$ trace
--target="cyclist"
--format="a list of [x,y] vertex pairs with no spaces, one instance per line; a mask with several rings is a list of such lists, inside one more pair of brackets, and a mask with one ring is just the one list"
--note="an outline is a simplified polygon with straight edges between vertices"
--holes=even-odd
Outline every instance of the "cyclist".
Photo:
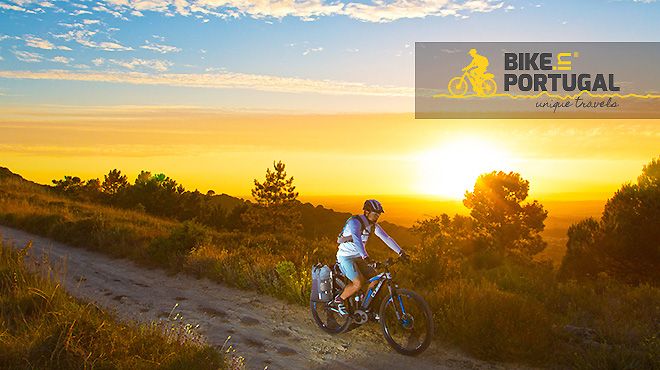
[[484,56],[478,54],[476,49],[469,49],[469,54],[473,59],[471,63],[467,66],[462,69],[462,71],[467,71],[474,80],[474,85],[473,87],[477,93],[477,94],[481,95],[483,94],[482,83],[489,63],[488,59]]
[[[348,312],[344,301],[360,290],[364,281],[376,275],[375,269],[370,265],[371,261],[366,251],[365,246],[369,236],[372,232],[386,243],[388,247],[398,254],[401,258],[408,259],[408,257],[396,242],[376,223],[379,217],[384,211],[381,203],[373,199],[364,201],[363,214],[350,217],[345,224],[338,238],[339,245],[337,255],[339,266],[344,275],[351,281],[338,296],[334,299],[333,303],[342,315],[346,315]],[[372,282],[369,287],[373,288],[377,282]]]

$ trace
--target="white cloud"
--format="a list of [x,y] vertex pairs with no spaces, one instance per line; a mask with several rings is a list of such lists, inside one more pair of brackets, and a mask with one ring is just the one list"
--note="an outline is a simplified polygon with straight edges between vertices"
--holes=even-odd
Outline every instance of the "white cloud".
[[107,7],[100,5],[93,7],[92,10],[100,12],[105,12],[112,15],[117,18],[124,20],[128,20],[129,19],[124,16],[123,16],[121,12],[107,8]]
[[182,50],[181,49],[177,47],[171,46],[155,43],[150,42],[149,40],[145,40],[146,44],[141,46],[141,48],[154,51],[163,54],[173,52],[179,52]]
[[63,34],[53,35],[54,37],[63,39],[67,41],[74,41],[84,46],[107,51],[128,51],[133,50],[133,48],[122,45],[115,41],[105,41],[101,42],[93,41],[91,38],[99,32],[86,29],[74,29]]
[[164,72],[174,64],[170,62],[165,60],[150,60],[134,58],[130,60],[121,60],[109,59],[108,62],[128,69],[134,70],[137,68],[144,68],[154,70],[160,72]]
[[357,95],[366,96],[409,97],[414,96],[414,89],[409,87],[383,86],[352,82],[325,80],[317,80],[275,76],[225,72],[221,73],[187,74],[152,74],[136,72],[109,72],[69,71],[57,70],[33,72],[29,71],[6,71],[0,71],[0,78],[87,81],[149,85],[175,86],[226,89],[245,89],[274,92],[297,93],[313,93],[331,95]]
[[13,50],[12,52],[16,57],[19,61],[30,63],[35,63],[40,62],[43,60],[43,56],[37,53],[34,53],[25,51]]
[[83,24],[88,25],[96,24],[100,23],[100,20],[86,19],[82,20]]
[[[198,17],[203,22],[207,22],[210,15],[225,19],[230,18],[250,17],[267,21],[289,17],[295,17],[305,21],[311,21],[324,16],[344,15],[354,19],[369,22],[388,22],[408,18],[423,18],[429,16],[454,16],[460,18],[467,18],[469,13],[480,12],[489,12],[501,8],[507,11],[514,9],[512,5],[504,6],[504,0],[368,0],[364,1],[354,0],[107,0],[96,2],[91,10],[98,12],[105,12],[126,21],[128,16],[143,17],[145,12],[157,12],[169,16],[177,15]],[[80,8],[69,14],[76,16],[84,14],[90,14],[87,6],[79,3],[71,3]],[[14,10],[29,11],[29,9],[20,8],[21,2],[15,0],[16,5],[0,4],[3,8],[16,7]],[[646,2],[651,0],[634,0]]]
[[4,57],[0,56],[0,61],[3,61],[4,59]]
[[105,61],[104,58],[96,58],[91,61],[94,65],[98,66],[102,65]]
[[16,5],[4,3],[0,3],[0,9],[12,10],[16,11],[27,12],[27,9],[24,8]]
[[75,10],[74,12],[70,13],[69,14],[69,15],[76,16],[87,14],[94,14],[90,11],[86,10]]
[[49,41],[32,35],[26,35],[24,39],[27,46],[47,50],[51,50],[55,49],[68,51],[73,50],[66,46],[57,46],[53,44]]
[[59,63],[68,64],[73,61],[73,58],[69,58],[61,56],[57,56],[53,58],[52,57],[51,61]]
[[347,3],[342,13],[352,18],[364,21],[375,22],[389,22],[406,18],[424,18],[428,16],[454,16],[460,18],[467,18],[466,12],[490,12],[502,7],[504,3],[491,0],[472,0],[461,3],[458,3],[453,0],[420,0],[416,1],[402,0],[396,0],[389,2],[376,0],[371,3]]
[[304,56],[305,56],[313,52],[318,52],[323,51],[323,47],[317,47],[315,48],[308,48],[301,54]]

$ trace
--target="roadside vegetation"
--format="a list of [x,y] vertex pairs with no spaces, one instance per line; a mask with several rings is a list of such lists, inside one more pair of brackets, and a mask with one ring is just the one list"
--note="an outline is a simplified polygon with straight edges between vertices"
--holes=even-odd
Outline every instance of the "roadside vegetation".
[[[483,174],[463,200],[471,215],[442,215],[418,221],[411,230],[396,229],[413,260],[409,265],[398,265],[395,275],[400,283],[421,293],[433,308],[437,338],[481,359],[516,362],[547,367],[585,369],[648,369],[660,367],[660,291],[658,287],[660,266],[658,227],[660,223],[660,157],[645,166],[636,184],[626,184],[608,201],[602,218],[583,221],[569,227],[567,253],[559,269],[533,258],[547,246],[541,235],[547,214],[542,204],[528,198],[529,182],[517,173],[494,172]],[[54,188],[35,184],[7,172],[0,174],[0,223],[115,256],[129,258],[143,264],[198,275],[241,288],[254,290],[303,305],[308,304],[311,265],[317,262],[332,263],[336,249],[335,238],[346,217],[322,208],[315,223],[308,207],[299,204],[292,177],[288,177],[281,161],[268,170],[263,181],[255,180],[254,202],[218,203],[215,194],[188,195],[165,176],[140,174],[133,185],[124,179],[121,186],[95,186],[91,194],[81,190],[89,183],[72,177],[60,181],[80,184],[71,190],[56,180]],[[200,196],[210,213],[186,218],[181,210],[170,216],[156,210],[157,199],[181,200]],[[140,191],[141,207],[132,202],[122,204],[107,199],[127,197],[142,183],[150,184]],[[392,256],[385,247],[369,245],[370,254],[377,260]],[[106,178],[121,178],[120,171],[112,170]],[[223,222],[207,218],[214,213],[223,216]]]
[[138,324],[134,322],[122,323],[93,304],[80,301],[67,294],[52,273],[53,269],[46,258],[26,258],[30,244],[19,250],[0,241],[0,369],[155,369],[227,369],[225,358],[215,349],[205,344],[200,337],[188,328],[167,323]]

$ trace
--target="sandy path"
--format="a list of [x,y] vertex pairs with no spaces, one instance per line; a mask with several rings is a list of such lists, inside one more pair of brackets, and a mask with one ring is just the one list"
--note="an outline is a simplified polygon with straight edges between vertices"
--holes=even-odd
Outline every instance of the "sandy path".
[[315,326],[308,309],[290,305],[274,298],[232,288],[203,279],[199,279],[181,274],[169,277],[164,271],[143,269],[130,261],[110,258],[101,254],[69,246],[11,228],[0,226],[0,237],[19,247],[33,240],[33,255],[39,255],[46,250],[52,262],[65,261],[64,286],[70,294],[96,303],[103,308],[114,311],[122,318],[148,322],[166,317],[178,302],[176,310],[188,324],[200,324],[200,331],[211,345],[221,347],[229,335],[237,353],[245,357],[249,369],[322,369],[510,369],[511,365],[497,365],[472,359],[457,350],[445,348],[434,342],[426,352],[417,357],[406,357],[394,352],[387,344],[374,323],[339,336],[328,335]]

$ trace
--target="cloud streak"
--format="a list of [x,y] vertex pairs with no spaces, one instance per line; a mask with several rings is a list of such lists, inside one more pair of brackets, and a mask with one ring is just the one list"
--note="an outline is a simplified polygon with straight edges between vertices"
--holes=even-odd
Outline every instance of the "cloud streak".
[[69,51],[73,49],[66,46],[57,46],[47,40],[31,35],[27,35],[24,39],[26,46],[47,50],[55,50],[53,49]]
[[[94,11],[107,13],[127,21],[129,16],[142,17],[147,12],[155,12],[171,16],[194,16],[207,21],[205,17],[212,16],[224,19],[247,17],[258,19],[281,19],[287,17],[294,17],[307,21],[312,21],[321,17],[341,15],[365,22],[392,22],[400,19],[421,18],[432,16],[467,18],[468,14],[490,12],[501,8],[511,10],[504,6],[504,1],[493,0],[371,0],[364,2],[357,2],[349,0],[203,0],[100,0],[90,9],[72,1],[72,6],[82,8],[75,10],[69,14],[75,16],[90,14]],[[22,2],[14,0],[14,4],[0,4],[0,8],[17,11],[34,12],[25,6],[32,5],[31,1]]]
[[396,97],[414,97],[414,88],[405,87],[371,85],[353,82],[325,80],[318,80],[276,76],[225,72],[219,73],[188,74],[182,73],[169,73],[153,74],[138,72],[101,72],[56,70],[40,71],[13,71],[5,70],[0,72],[0,78],[17,79],[79,81],[132,84],[141,85],[154,85],[222,89],[246,89],[273,92],[290,93],[308,93],[334,95],[350,95]]
[[23,62],[30,63],[37,63],[43,61],[44,57],[40,54],[31,52],[17,50],[13,50],[12,52],[18,60]]
[[155,43],[150,42],[149,40],[145,40],[145,45],[140,46],[140,48],[157,52],[163,54],[174,52],[180,52],[181,50],[180,48],[172,46]]
[[99,32],[86,29],[77,29],[80,28],[79,24],[68,25],[64,24],[63,25],[72,29],[62,34],[56,34],[52,37],[64,39],[66,41],[74,41],[81,45],[91,48],[107,51],[131,51],[133,48],[125,46],[114,40],[108,41],[103,41],[99,42],[91,39]]

